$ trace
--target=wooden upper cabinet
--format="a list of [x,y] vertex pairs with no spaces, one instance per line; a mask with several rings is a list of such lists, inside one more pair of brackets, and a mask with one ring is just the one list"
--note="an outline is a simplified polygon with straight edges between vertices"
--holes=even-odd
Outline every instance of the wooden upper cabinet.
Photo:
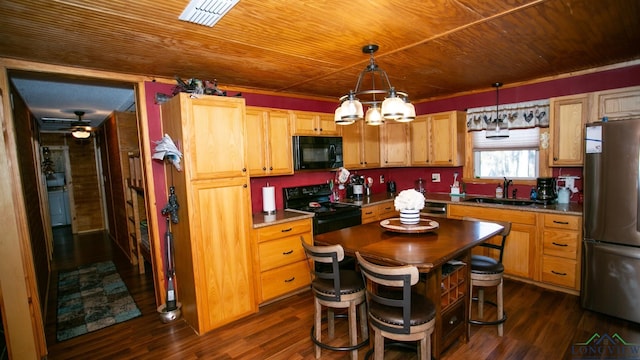
[[581,94],[562,97],[550,98],[550,142],[551,148],[549,154],[549,166],[583,166],[584,128],[589,116],[590,94]]
[[378,126],[367,126],[364,121],[359,121],[354,124],[341,126],[343,142],[343,150],[344,166],[347,168],[375,168],[380,167],[380,140],[379,138],[380,130]]
[[199,98],[190,98],[188,93],[181,93],[175,96],[179,97],[179,101],[174,99],[162,105],[162,113],[164,132],[174,139],[182,139],[176,145],[188,159],[184,159],[185,171],[189,171],[190,180],[221,178],[243,176],[247,175],[246,145],[245,140],[246,132],[244,99],[227,97],[211,96],[203,96]]
[[602,91],[594,93],[595,99],[592,108],[595,107],[592,111],[593,116],[588,121],[590,122],[600,120],[605,116],[610,120],[625,119],[640,116],[640,86],[624,88]]
[[252,149],[247,153],[248,158],[249,176],[289,175],[294,173],[293,167],[292,144],[290,122],[290,111],[252,107],[247,107],[246,113],[247,125],[247,142]]
[[381,150],[382,167],[390,167],[405,166],[409,165],[410,147],[410,131],[409,124],[400,122],[388,121],[380,127],[381,134],[380,136],[381,140],[380,144]]
[[456,111],[450,111],[441,113],[422,115],[417,117],[414,121],[410,123],[411,131],[411,166],[459,166],[463,165],[464,157],[464,146],[465,116],[464,112]]
[[293,111],[291,121],[292,123],[293,135],[310,136],[340,136],[340,130],[335,123],[333,114],[299,111]]

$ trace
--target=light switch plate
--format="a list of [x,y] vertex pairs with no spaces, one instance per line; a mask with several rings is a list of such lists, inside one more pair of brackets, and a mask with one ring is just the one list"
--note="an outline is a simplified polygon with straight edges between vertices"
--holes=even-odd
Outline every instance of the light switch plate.
[[433,173],[431,177],[432,181],[432,182],[436,183],[441,181],[440,178],[440,174],[438,173]]

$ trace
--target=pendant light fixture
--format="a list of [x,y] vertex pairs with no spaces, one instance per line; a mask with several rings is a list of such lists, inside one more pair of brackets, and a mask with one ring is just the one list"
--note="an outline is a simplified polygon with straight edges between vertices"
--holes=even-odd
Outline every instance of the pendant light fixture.
[[499,111],[499,88],[503,85],[501,82],[497,82],[490,85],[496,88],[496,110],[495,117],[491,117],[487,125],[486,134],[486,138],[491,139],[500,139],[509,137],[509,132],[508,123],[505,116],[500,116]]
[[[340,125],[347,125],[352,124],[356,121],[364,119],[367,125],[380,125],[386,120],[393,120],[401,122],[412,121],[415,117],[415,108],[409,101],[407,93],[395,90],[391,85],[386,72],[379,68],[374,58],[374,53],[379,49],[378,45],[370,44],[362,47],[362,52],[371,56],[368,66],[360,73],[354,90],[340,98],[340,104],[334,113],[334,121]],[[370,83],[370,89],[361,89],[362,83]],[[363,105],[368,105],[366,116],[363,110]],[[377,89],[376,86],[383,86]]]

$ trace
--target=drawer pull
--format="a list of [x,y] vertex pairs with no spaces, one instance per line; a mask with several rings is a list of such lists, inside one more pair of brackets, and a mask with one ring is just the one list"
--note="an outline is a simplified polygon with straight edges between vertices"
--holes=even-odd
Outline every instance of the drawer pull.
[[567,247],[568,245],[569,244],[564,244],[553,242],[552,243],[553,245],[563,247]]
[[562,276],[566,276],[567,274],[568,273],[555,272],[557,271],[551,270],[552,273],[556,275]]
[[553,220],[553,223],[564,225],[568,225],[569,223],[570,222],[562,221]]
[[371,212],[366,212],[365,215],[369,215],[373,214],[372,210]]
[[287,228],[289,229],[282,229],[281,232],[284,232],[282,233],[292,231],[292,228]]
[[453,316],[449,321],[449,324],[452,325],[456,323],[458,321],[457,316]]
[[289,251],[284,252],[281,254],[285,255],[289,255],[293,253],[295,251],[291,250]]
[[295,280],[295,276],[289,279],[284,280],[285,283],[289,283],[294,281]]

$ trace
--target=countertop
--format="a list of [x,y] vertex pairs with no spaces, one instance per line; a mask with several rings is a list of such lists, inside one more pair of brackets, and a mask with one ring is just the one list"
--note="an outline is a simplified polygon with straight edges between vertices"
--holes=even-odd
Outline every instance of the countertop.
[[[582,215],[583,209],[582,205],[575,202],[567,204],[551,204],[549,205],[535,204],[524,206],[516,206],[500,204],[481,203],[469,202],[464,200],[475,198],[489,198],[486,196],[477,195],[453,196],[447,193],[427,193],[425,196],[427,202],[436,202],[450,204],[459,204],[467,206],[500,208],[507,209],[529,211],[553,213],[558,213],[574,215]],[[387,193],[372,194],[370,197],[365,197],[361,200],[356,200],[348,199],[339,201],[343,203],[359,205],[363,207],[372,206],[384,202],[393,201],[395,196]]]
[[[474,198],[488,198],[485,196],[474,195],[458,196],[452,196],[447,193],[427,193],[425,196],[427,202],[435,202],[487,208],[497,208],[515,210],[552,213],[559,214],[576,215],[581,216],[583,212],[583,205],[573,202],[567,204],[553,204],[549,205],[535,204],[524,206],[517,206],[498,204],[467,202],[464,200]],[[258,228],[308,218],[312,218],[315,214],[302,211],[288,209],[286,210],[277,210],[274,215],[266,215],[262,213],[254,213],[252,216],[253,228]],[[361,200],[345,199],[340,201],[340,203],[358,205],[362,207],[366,207],[375,205],[386,202],[392,202],[396,196],[386,193],[380,193],[365,197]]]
[[276,210],[276,213],[273,215],[267,215],[263,213],[255,213],[252,215],[253,227],[254,229],[288,222],[303,219],[311,218],[315,215],[313,213],[293,210]]

